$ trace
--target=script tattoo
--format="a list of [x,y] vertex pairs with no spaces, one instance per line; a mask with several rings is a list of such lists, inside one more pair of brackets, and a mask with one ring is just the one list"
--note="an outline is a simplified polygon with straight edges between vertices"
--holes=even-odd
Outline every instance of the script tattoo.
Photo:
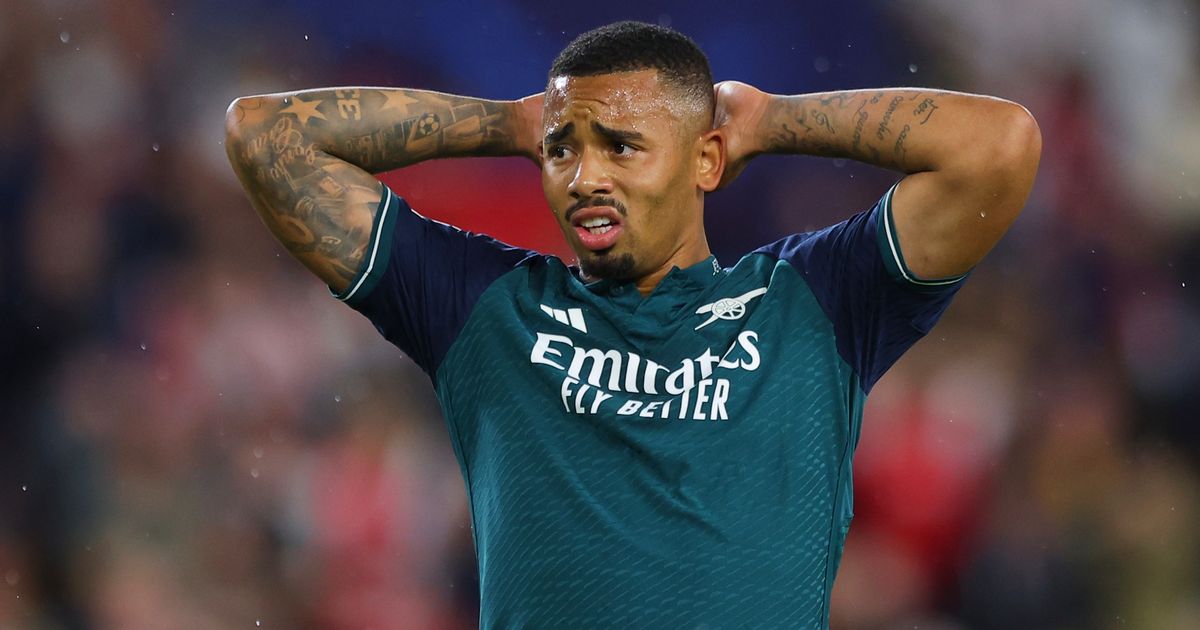
[[894,154],[898,164],[902,166],[905,165],[906,161],[907,148],[905,147],[905,143],[911,130],[911,126],[909,124],[905,124],[899,134],[893,149]]
[[828,132],[831,133],[836,133],[828,115],[814,108],[811,112],[814,121]]
[[882,141],[890,130],[888,126],[896,109],[905,98],[901,96],[895,96],[890,102],[876,131],[876,138]]
[[925,117],[920,124],[922,125],[926,124],[932,116],[938,107],[932,98],[926,98],[921,101],[913,111],[913,116],[919,116],[925,113]]
[[765,125],[764,142],[768,152],[796,153],[841,158],[851,158],[889,168],[908,170],[915,154],[910,155],[910,149],[916,145],[921,134],[918,130],[930,120],[938,108],[937,94],[918,90],[894,89],[879,91],[852,91],[784,97],[778,101],[779,105]]
[[852,151],[856,154],[861,154],[862,133],[865,125],[869,117],[868,113],[865,108],[860,108],[856,116],[857,120],[855,126],[852,139]]

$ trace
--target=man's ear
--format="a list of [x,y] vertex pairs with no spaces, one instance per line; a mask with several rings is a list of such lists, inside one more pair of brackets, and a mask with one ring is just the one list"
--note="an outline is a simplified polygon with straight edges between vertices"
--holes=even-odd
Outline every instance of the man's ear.
[[697,185],[703,192],[711,192],[716,189],[720,182],[725,166],[726,153],[724,136],[720,129],[713,129],[704,133],[698,141],[698,150],[696,160],[697,174]]

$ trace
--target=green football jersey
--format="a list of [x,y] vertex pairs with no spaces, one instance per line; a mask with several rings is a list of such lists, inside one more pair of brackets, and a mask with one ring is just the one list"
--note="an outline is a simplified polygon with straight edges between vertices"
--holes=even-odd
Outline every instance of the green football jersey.
[[508,246],[422,217],[386,188],[363,269],[341,298],[371,319],[379,331],[426,369],[434,384],[468,491],[479,566],[482,628],[826,628],[830,592],[853,511],[851,466],[867,391],[889,366],[933,325],[961,284],[961,277],[927,282],[914,276],[905,265],[891,225],[890,190],[876,206],[828,229],[785,237],[724,268],[712,257],[685,269],[675,268],[644,298],[631,282],[587,281],[559,259]]

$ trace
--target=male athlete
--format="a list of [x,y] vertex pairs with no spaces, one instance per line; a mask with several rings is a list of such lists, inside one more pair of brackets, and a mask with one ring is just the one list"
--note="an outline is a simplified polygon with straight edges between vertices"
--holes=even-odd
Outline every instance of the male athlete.
[[[506,103],[411,89],[345,88],[241,98],[229,108],[227,148],[231,162],[264,222],[298,259],[427,371],[435,386],[468,489],[481,582],[481,626],[488,628],[813,628],[827,626],[830,591],[852,514],[851,467],[865,395],[887,368],[935,323],[968,273],[1014,221],[1032,185],[1040,151],[1040,131],[1026,109],[994,98],[928,90],[892,89],[778,96],[732,81],[713,86],[707,59],[691,40],[669,29],[627,21],[582,34],[554,60],[545,93]],[[705,195],[733,179],[753,156],[766,152],[856,159],[907,174],[873,208],[821,231],[787,236],[724,268],[710,255],[702,220]],[[540,165],[545,197],[578,260],[578,267],[423,218],[372,176],[430,158],[523,155]]]

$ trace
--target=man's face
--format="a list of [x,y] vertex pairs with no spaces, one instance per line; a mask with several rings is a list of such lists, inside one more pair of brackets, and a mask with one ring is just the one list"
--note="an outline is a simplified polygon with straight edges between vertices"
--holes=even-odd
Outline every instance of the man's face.
[[690,102],[671,86],[660,84],[655,69],[582,77],[557,77],[547,87],[543,116],[544,133],[542,183],[546,198],[585,275],[596,278],[637,279],[665,267],[676,254],[704,240],[702,216],[703,192],[716,186],[704,166],[713,160],[702,150],[710,133],[702,103]]

